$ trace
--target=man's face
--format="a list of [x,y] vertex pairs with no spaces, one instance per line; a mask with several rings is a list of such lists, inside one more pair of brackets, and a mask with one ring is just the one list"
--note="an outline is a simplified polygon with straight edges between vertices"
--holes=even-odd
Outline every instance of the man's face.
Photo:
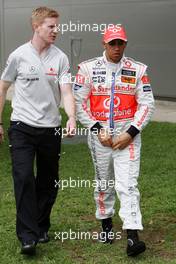
[[57,36],[56,24],[57,26],[58,24],[58,18],[54,18],[54,17],[52,18],[45,18],[42,24],[38,25],[35,30],[38,34],[39,38],[45,42],[47,44],[52,44],[54,43]]
[[121,59],[123,55],[124,51],[125,47],[126,49],[126,45],[127,43],[126,42],[120,39],[117,39],[113,40],[108,43],[103,43],[104,45],[105,51],[106,49],[106,54],[107,60],[114,63],[118,63]]

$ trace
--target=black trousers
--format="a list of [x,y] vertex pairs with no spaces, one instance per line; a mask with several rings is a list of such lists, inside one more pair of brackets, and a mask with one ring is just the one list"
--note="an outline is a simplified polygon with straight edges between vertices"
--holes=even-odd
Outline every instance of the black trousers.
[[8,132],[9,136],[9,144],[12,161],[12,172],[14,183],[14,190],[15,194],[17,215],[16,216],[16,229],[17,235],[20,241],[24,241],[33,240],[37,241],[40,234],[41,233],[48,230],[50,226],[50,216],[51,210],[56,198],[58,190],[58,184],[55,183],[59,181],[58,174],[58,163],[60,155],[61,137],[61,128],[35,128],[20,122],[12,121]]

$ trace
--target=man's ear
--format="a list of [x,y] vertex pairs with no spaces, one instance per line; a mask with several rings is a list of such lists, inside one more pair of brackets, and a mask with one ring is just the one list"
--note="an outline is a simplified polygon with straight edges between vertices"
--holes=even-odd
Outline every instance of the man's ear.
[[34,32],[37,32],[37,30],[39,26],[39,24],[37,23],[33,23],[32,26]]
[[106,48],[106,44],[103,40],[102,43],[103,46],[105,50]]

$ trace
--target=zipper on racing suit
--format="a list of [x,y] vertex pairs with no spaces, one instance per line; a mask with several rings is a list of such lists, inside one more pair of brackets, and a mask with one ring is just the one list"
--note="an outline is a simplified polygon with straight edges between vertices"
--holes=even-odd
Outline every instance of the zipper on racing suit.
[[115,82],[115,72],[112,72],[112,78],[111,91],[110,106],[110,113],[109,117],[110,127],[112,129],[114,129],[114,98]]

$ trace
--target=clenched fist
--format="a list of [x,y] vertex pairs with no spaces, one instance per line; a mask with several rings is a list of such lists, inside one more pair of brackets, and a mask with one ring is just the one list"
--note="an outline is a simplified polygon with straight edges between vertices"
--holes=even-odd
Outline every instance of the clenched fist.
[[104,128],[101,128],[99,134],[98,133],[98,138],[102,145],[108,147],[112,147],[112,136],[110,135],[109,134],[108,130]]
[[124,133],[120,134],[122,135],[117,136],[114,138],[112,146],[113,150],[119,149],[121,150],[127,147],[133,140],[133,138],[126,132]]

